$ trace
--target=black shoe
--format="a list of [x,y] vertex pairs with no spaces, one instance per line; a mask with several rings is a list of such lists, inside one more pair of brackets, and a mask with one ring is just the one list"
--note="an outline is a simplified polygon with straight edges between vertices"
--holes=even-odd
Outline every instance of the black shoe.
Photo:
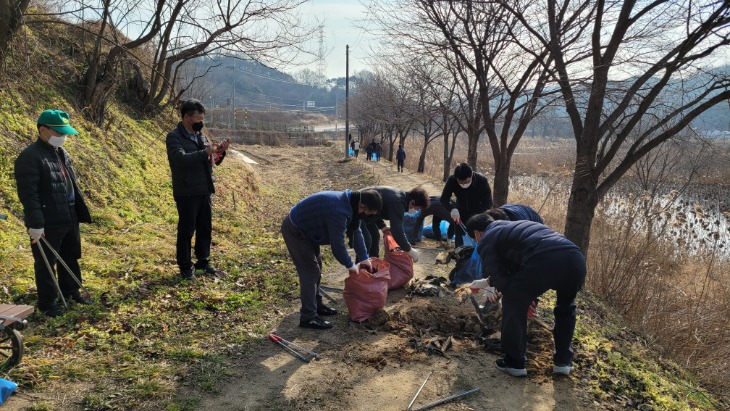
[[303,328],[320,329],[329,329],[333,327],[333,324],[328,321],[322,319],[318,317],[308,321],[300,321],[299,327]]
[[196,278],[196,277],[192,268],[185,270],[181,270],[180,274],[182,278],[188,280],[192,280]]
[[496,361],[496,368],[501,371],[515,377],[524,377],[528,374],[524,366],[520,367],[510,364],[509,360],[505,358],[501,358]]
[[330,316],[335,315],[339,312],[337,310],[332,308],[325,305],[320,305],[317,310],[317,314],[323,316]]
[[207,275],[217,275],[221,272],[220,271],[213,267],[209,265],[205,266],[207,267],[202,268],[198,268],[196,267],[194,271],[194,274],[198,276]]
[[42,314],[49,317],[58,317],[64,315],[64,311],[63,308],[56,304],[54,304],[47,307],[41,308],[42,307],[38,307]]
[[78,290],[77,291],[68,295],[65,295],[66,300],[72,300],[78,303],[79,304],[87,305],[92,303],[93,302],[89,299],[84,298]]

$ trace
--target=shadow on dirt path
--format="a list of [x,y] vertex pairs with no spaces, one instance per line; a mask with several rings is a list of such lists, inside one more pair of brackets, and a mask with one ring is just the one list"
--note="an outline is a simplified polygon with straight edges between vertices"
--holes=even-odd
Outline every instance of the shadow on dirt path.
[[[409,296],[405,289],[389,292],[385,310],[392,319],[385,326],[372,329],[350,323],[341,293],[330,292],[340,313],[332,318],[336,327],[327,331],[298,329],[298,301],[273,309],[280,317],[273,330],[284,338],[320,353],[322,359],[306,364],[286,353],[262,334],[258,343],[232,361],[234,373],[225,385],[216,387],[220,393],[202,398],[197,410],[404,410],[430,370],[433,374],[416,401],[414,408],[472,387],[479,387],[481,391],[455,402],[439,406],[440,410],[564,410],[595,409],[594,405],[581,398],[578,383],[571,378],[553,378],[548,361],[530,361],[527,378],[519,379],[502,374],[494,368],[495,354],[476,341],[475,334],[464,328],[474,316],[471,304],[461,302],[451,294],[441,297]],[[411,172],[397,173],[393,164],[387,161],[367,162],[362,158],[353,160],[380,185],[389,185],[407,190],[421,184],[432,196],[441,193],[441,183]],[[278,164],[295,164],[300,162],[301,152],[294,148],[266,148],[267,158],[276,160],[253,165],[262,174],[270,175]],[[438,250],[422,249],[419,262],[414,265],[416,279],[431,275],[446,276],[452,266],[434,265]],[[325,267],[322,284],[338,289],[343,288],[346,272],[335,263]],[[442,355],[419,348],[419,340],[452,336],[452,347]],[[541,336],[544,343],[528,348],[528,355],[546,359],[552,355],[552,342],[549,334]],[[328,188],[312,180],[309,189],[313,192]],[[424,247],[436,247],[435,241],[425,240]]]

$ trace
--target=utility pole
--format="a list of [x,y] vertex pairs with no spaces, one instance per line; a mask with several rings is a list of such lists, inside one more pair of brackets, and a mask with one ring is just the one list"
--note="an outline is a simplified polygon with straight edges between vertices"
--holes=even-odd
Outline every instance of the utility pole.
[[345,97],[346,101],[345,126],[345,159],[349,158],[349,111],[349,45],[346,45],[346,84]]
[[236,70],[236,62],[234,59],[233,74],[233,85],[232,90],[233,96],[232,100],[233,116],[233,130],[237,129],[236,128],[236,117],[235,92],[236,80],[235,76]]

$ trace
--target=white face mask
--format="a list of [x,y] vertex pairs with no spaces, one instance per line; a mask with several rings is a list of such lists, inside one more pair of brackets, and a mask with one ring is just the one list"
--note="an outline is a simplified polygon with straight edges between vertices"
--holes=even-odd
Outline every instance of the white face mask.
[[463,184],[459,184],[462,188],[466,189],[466,188],[470,187],[471,183],[471,182]]
[[63,146],[66,140],[67,135],[62,135],[60,136],[53,136],[49,138],[48,143],[54,147],[58,148]]

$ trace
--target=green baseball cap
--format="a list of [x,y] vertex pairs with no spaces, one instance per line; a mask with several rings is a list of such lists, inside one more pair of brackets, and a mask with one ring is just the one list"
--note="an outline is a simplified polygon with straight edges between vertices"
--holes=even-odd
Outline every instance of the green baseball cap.
[[37,121],[37,124],[46,126],[58,132],[66,135],[71,134],[79,134],[77,130],[70,126],[69,122],[70,118],[69,114],[61,110],[47,110],[41,113]]

